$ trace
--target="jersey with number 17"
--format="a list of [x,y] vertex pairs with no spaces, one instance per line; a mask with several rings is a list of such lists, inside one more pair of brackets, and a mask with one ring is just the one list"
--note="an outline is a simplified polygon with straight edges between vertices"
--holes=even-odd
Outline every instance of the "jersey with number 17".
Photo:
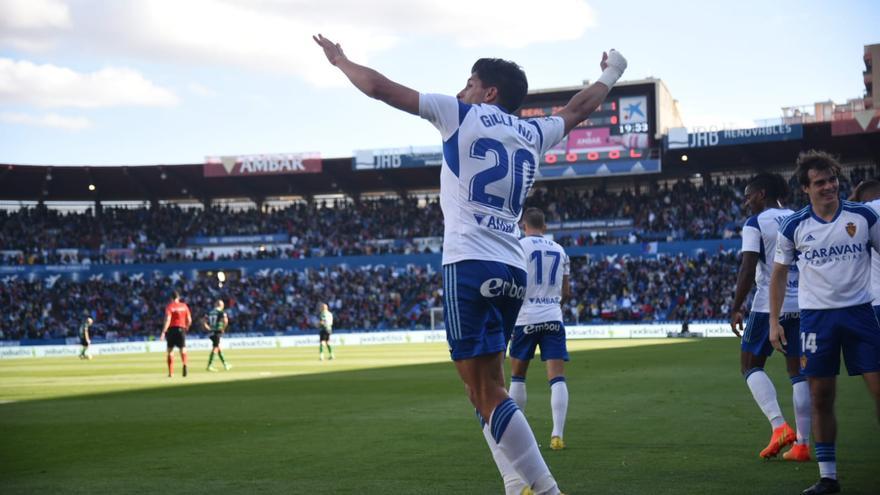
[[563,319],[561,305],[564,277],[570,275],[570,260],[563,247],[554,241],[540,236],[527,236],[520,240],[528,266],[528,276],[527,287],[524,302],[517,317],[516,326],[559,321]]
[[486,104],[466,104],[449,95],[420,94],[419,115],[429,121],[440,131],[443,141],[440,202],[444,218],[443,265],[465,260],[496,261],[526,270],[526,262],[519,241],[520,233],[518,225],[525,198],[535,181],[540,158],[564,137],[564,122],[559,116],[536,119],[521,119],[497,106]]

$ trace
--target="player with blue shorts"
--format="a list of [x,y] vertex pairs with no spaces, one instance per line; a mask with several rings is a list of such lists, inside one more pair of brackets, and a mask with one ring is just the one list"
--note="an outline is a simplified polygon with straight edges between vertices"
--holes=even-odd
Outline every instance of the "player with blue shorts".
[[[763,367],[773,351],[769,338],[769,283],[779,224],[794,212],[781,205],[790,192],[787,183],[780,175],[766,172],[757,175],[748,182],[744,192],[744,209],[750,210],[753,215],[748,218],[742,230],[742,257],[731,314],[731,328],[736,335],[741,337],[741,371],[756,402],[769,421],[772,429],[770,443],[758,454],[765,459],[774,457],[786,446],[794,444],[791,449],[782,455],[785,460],[809,462],[810,411],[809,388],[800,370],[799,349],[796,345],[789,345],[785,352],[786,365],[792,386],[797,433],[785,421],[778,402],[776,389]],[[798,280],[797,268],[792,266],[788,277],[781,322],[789,342],[798,343],[799,319],[797,300]],[[743,303],[754,283],[756,290],[747,322],[743,332]]]
[[804,192],[809,196],[810,204],[786,219],[780,225],[770,287],[770,309],[771,343],[775,349],[782,351],[790,344],[778,320],[782,309],[789,266],[796,261],[800,276],[798,298],[801,320],[800,333],[801,367],[808,380],[812,404],[812,430],[815,441],[815,453],[819,464],[820,480],[804,491],[804,495],[819,495],[840,492],[836,466],[836,419],[834,407],[841,352],[850,375],[862,375],[875,402],[880,421],[880,326],[871,306],[870,280],[871,246],[880,246],[880,224],[877,213],[869,206],[839,199],[840,166],[833,157],[824,152],[810,151],[799,155],[795,174]]
[[543,211],[537,208],[528,208],[523,215],[523,221],[525,237],[520,240],[528,266],[528,280],[525,300],[519,313],[510,346],[511,368],[510,394],[520,409],[525,410],[527,398],[526,389],[526,376],[530,362],[534,358],[536,349],[540,346],[541,358],[546,364],[551,393],[551,412],[553,425],[551,434],[550,449],[561,450],[565,448],[563,437],[569,397],[564,371],[564,363],[569,360],[566,344],[561,305],[570,295],[569,275],[570,271],[570,260],[563,247],[552,240],[543,237],[546,227]]
[[452,359],[484,426],[483,432],[504,480],[506,493],[559,494],[557,485],[538,449],[537,442],[523,414],[506,392],[503,368],[504,352],[526,291],[526,265],[521,246],[518,223],[524,201],[535,180],[541,157],[597,108],[626,68],[626,60],[614,50],[604,55],[600,64],[603,72],[597,82],[578,92],[555,116],[538,119],[519,119],[515,114],[529,90],[525,74],[515,63],[498,59],[479,59],[473,66],[465,87],[455,97],[421,93],[390,80],[373,69],[350,62],[339,45],[318,34],[314,38],[331,64],[339,68],[357,89],[398,109],[426,119],[440,131],[443,143],[440,197],[444,220],[443,266],[444,320]]

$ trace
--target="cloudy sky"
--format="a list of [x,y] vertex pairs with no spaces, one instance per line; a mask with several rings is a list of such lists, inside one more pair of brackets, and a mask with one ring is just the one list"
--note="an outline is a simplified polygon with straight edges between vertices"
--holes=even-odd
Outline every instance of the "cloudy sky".
[[880,42],[880,1],[719,1],[519,0],[21,0],[0,0],[0,164],[155,164],[200,163],[209,155],[319,152],[325,157],[351,156],[355,149],[439,145],[439,136],[430,124],[362,96],[325,59],[310,37],[318,31],[342,44],[349,57],[419,91],[455,94],[462,86],[476,57],[495,56],[514,60],[525,68],[533,89],[575,85],[598,76],[601,52],[614,46],[630,60],[624,79],[661,78],[678,101],[687,125],[749,126],[754,120],[779,117],[780,107],[863,96],[863,45]]

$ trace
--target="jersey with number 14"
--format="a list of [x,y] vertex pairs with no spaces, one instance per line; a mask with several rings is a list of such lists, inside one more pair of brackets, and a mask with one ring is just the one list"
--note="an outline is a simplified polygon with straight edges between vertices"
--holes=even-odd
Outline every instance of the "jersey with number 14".
[[548,322],[562,321],[563,317],[561,307],[562,286],[564,277],[570,274],[570,260],[563,247],[554,241],[538,236],[527,236],[520,240],[528,266],[528,278],[525,298],[517,318],[516,326],[527,325]]
[[564,122],[559,116],[536,119],[521,119],[496,106],[487,104],[466,104],[449,95],[420,94],[419,115],[428,120],[440,131],[443,141],[440,202],[444,217],[443,265],[465,260],[496,261],[526,270],[526,262],[519,241],[520,233],[518,225],[526,195],[534,183],[540,158],[564,137]]

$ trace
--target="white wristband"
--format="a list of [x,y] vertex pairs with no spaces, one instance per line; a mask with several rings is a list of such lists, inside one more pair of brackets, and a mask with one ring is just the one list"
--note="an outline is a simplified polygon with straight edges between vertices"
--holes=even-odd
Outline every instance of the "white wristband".
[[621,76],[623,72],[616,68],[608,66],[603,72],[602,75],[598,78],[597,82],[603,83],[605,85],[610,89],[612,88],[617,81]]

